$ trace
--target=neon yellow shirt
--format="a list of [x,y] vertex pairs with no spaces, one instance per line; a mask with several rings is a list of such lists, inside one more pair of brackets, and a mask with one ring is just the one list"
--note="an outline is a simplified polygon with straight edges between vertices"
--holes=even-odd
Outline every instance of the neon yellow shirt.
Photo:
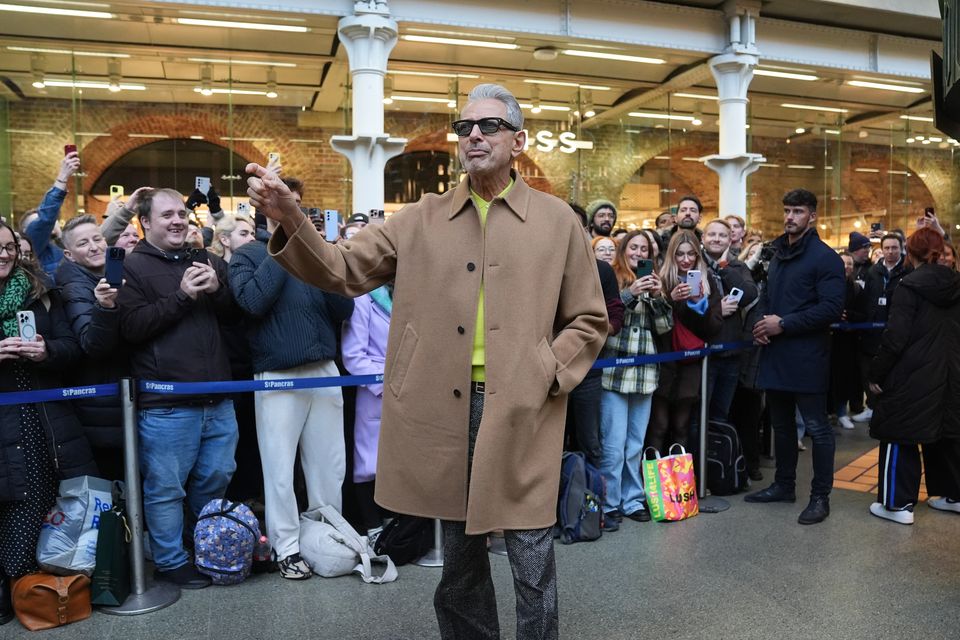
[[[473,351],[471,360],[472,368],[472,381],[481,382],[485,380],[485,353],[484,330],[484,285],[481,281],[474,337]],[[471,188],[471,196],[478,211],[481,223],[484,228],[488,211],[491,203],[484,200],[475,192]],[[503,198],[515,184],[511,176],[510,182],[497,197]]]

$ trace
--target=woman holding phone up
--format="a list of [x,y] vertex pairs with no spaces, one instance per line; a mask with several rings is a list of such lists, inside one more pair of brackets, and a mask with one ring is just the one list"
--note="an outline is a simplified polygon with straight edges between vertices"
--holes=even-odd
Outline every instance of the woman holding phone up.
[[[720,331],[723,322],[720,293],[711,286],[699,239],[693,231],[679,228],[671,239],[664,256],[664,263],[660,275],[666,295],[672,307],[673,319],[673,330],[669,337],[662,337],[659,352],[682,351],[700,348]],[[668,362],[661,366],[660,380],[653,399],[651,421],[647,444],[666,454],[666,448],[675,443],[687,447],[691,412],[699,396],[701,377],[701,359],[685,361]]]
[[[639,366],[609,368],[603,369],[601,403],[601,437],[603,452],[601,471],[606,483],[606,501],[604,505],[605,531],[617,531],[622,515],[641,522],[651,519],[643,503],[645,498],[639,464],[650,414],[653,393],[658,383],[658,364],[647,364]],[[627,233],[617,248],[613,266],[626,310],[623,326],[619,334],[607,338],[602,357],[617,358],[656,354],[655,334],[670,334],[671,308],[663,297],[660,279],[653,269],[650,240],[638,230]]]
[[[37,571],[36,550],[42,522],[56,499],[58,479],[96,473],[90,449],[69,402],[11,404],[0,406],[0,558],[0,624],[13,617],[10,602],[9,580]],[[0,388],[0,392],[17,392],[61,387],[59,373],[80,358],[81,350],[69,327],[58,298],[49,294],[41,274],[23,265],[13,230],[0,221]],[[20,334],[35,336],[30,340]]]

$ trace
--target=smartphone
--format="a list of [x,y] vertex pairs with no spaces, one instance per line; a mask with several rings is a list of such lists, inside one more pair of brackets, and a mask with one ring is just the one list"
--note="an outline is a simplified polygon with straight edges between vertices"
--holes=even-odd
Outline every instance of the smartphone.
[[124,195],[124,187],[121,185],[110,185],[110,196],[111,200],[118,198],[122,198]]
[[236,207],[236,215],[241,216],[250,216],[250,207],[249,203],[245,202],[239,202]]
[[876,223],[872,223],[871,226],[871,231],[874,232],[881,231],[883,228],[883,224],[878,222]]
[[68,144],[64,146],[64,154],[65,156],[71,153],[77,152],[77,146],[74,144]]
[[209,192],[211,185],[211,179],[208,177],[196,177],[196,189],[205,195]]
[[34,341],[37,336],[37,333],[35,317],[33,312],[29,310],[17,311],[17,317],[20,339],[27,341]]
[[738,288],[734,287],[730,291],[727,295],[726,298],[730,299],[738,303],[739,303],[743,296],[744,292]]
[[339,236],[339,213],[335,210],[324,210],[324,231],[326,240],[330,242],[335,242]]
[[385,220],[385,214],[384,210],[371,209],[368,215],[371,224],[383,224]]
[[268,159],[269,163],[279,163],[281,157],[279,152],[272,152],[268,153]]
[[653,261],[646,259],[639,259],[635,271],[636,276],[638,279],[653,274]]
[[687,278],[686,280],[691,289],[691,297],[696,298],[701,296],[703,292],[702,287],[702,273],[698,270],[691,270],[687,272]]
[[108,284],[113,287],[118,287],[122,286],[123,280],[123,263],[125,256],[125,249],[117,247],[110,247],[107,251],[105,266],[105,278]]

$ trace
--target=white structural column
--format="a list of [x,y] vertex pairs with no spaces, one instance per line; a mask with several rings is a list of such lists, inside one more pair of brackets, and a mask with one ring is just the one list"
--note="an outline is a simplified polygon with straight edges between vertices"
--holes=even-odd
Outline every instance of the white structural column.
[[718,89],[719,107],[719,153],[703,158],[705,164],[719,175],[719,216],[736,215],[746,218],[747,206],[746,177],[766,161],[761,154],[746,152],[748,90],[759,55],[755,42],[756,23],[760,5],[758,0],[728,0],[723,9],[728,21],[730,42],[725,52],[710,59],[709,65]]
[[354,6],[354,15],[339,20],[338,33],[348,56],[352,81],[352,135],[332,136],[331,145],[338,152],[348,157],[352,167],[353,212],[368,212],[372,209],[382,209],[384,204],[384,170],[387,161],[403,152],[407,139],[395,138],[384,132],[383,90],[388,58],[398,39],[398,24],[391,18],[387,3],[382,0],[357,1]]

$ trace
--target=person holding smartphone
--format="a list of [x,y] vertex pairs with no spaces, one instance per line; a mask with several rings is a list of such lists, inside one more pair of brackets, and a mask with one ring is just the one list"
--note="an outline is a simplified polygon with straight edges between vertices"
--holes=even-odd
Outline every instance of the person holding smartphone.
[[[636,521],[649,521],[650,515],[646,508],[640,465],[651,410],[653,393],[658,384],[659,368],[655,363],[637,366],[603,369],[600,405],[600,425],[602,448],[602,462],[600,469],[606,483],[606,498],[604,506],[604,531],[616,531],[624,516]],[[656,354],[656,336],[670,333],[671,326],[671,308],[664,298],[660,277],[654,272],[650,241],[646,234],[632,230],[624,238],[616,252],[613,267],[626,309],[622,328],[618,334],[607,338],[601,358],[617,358]]]
[[[659,337],[659,352],[683,351],[701,347],[715,337],[722,328],[721,292],[711,283],[701,249],[700,239],[693,229],[681,228],[674,233],[666,250],[660,276],[668,300],[672,308],[673,331]],[[654,394],[647,443],[665,455],[669,446],[677,442],[686,448],[689,443],[692,409],[700,395],[701,359],[661,364],[659,384]],[[689,278],[693,274],[698,274],[699,278]]]
[[[36,550],[42,523],[56,500],[59,479],[97,473],[83,430],[69,402],[11,404],[0,406],[0,437],[5,445],[0,448],[0,624],[12,618],[9,581],[37,571]],[[4,393],[63,387],[60,372],[75,366],[80,357],[80,348],[69,327],[56,291],[48,290],[44,276],[22,263],[12,227],[0,221],[0,389]],[[33,339],[20,338],[28,329]]]
[[38,208],[27,212],[20,218],[19,227],[22,234],[28,238],[33,246],[35,257],[46,275],[53,282],[57,268],[63,257],[63,252],[57,242],[62,234],[59,222],[60,210],[66,198],[69,178],[80,169],[79,156],[74,146],[68,145],[73,149],[68,148],[61,162],[58,174],[52,187],[47,192]]
[[[111,383],[129,374],[128,351],[120,336],[117,296],[122,285],[110,284],[105,277],[108,249],[95,218],[89,214],[71,218],[63,227],[64,259],[56,273],[58,284],[61,288],[66,318],[83,352],[82,365],[71,369],[68,378],[69,384],[78,386]],[[121,404],[119,396],[76,399],[74,406],[92,447],[96,461],[104,477],[111,480],[123,479],[123,460],[120,451],[123,445]]]

